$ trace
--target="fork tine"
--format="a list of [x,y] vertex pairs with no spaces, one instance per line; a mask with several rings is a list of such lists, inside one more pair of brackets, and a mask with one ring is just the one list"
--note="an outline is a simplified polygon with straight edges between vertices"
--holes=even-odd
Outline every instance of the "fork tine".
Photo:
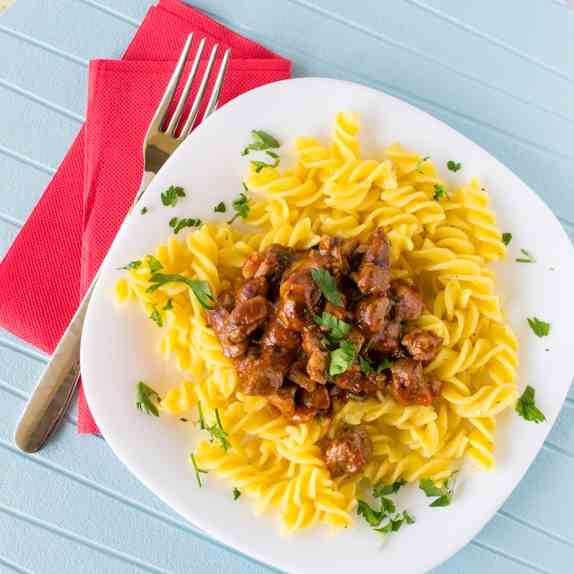
[[180,135],[177,139],[183,139],[186,137],[193,126],[207,85],[212,67],[214,62],[218,47],[218,44],[215,44],[212,49],[199,87],[191,109],[188,117],[183,127]]
[[181,117],[187,99],[200,62],[200,60],[205,44],[206,39],[202,38],[198,47],[192,66],[173,115],[166,130],[167,134],[175,137],[175,133]]
[[202,119],[202,122],[214,111],[217,105],[226,71],[229,58],[231,54],[231,50],[229,47],[225,52],[217,75],[213,87],[211,94]]
[[187,38],[180,56],[160,102],[150,125],[150,130],[154,130],[159,131],[164,120],[168,108],[178,85],[192,43],[193,33],[190,33]]

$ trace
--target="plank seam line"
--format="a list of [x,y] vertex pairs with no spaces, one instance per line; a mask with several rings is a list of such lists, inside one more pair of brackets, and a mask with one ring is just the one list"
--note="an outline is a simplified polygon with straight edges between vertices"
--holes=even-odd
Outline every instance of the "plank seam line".
[[432,14],[455,25],[476,36],[486,40],[541,68],[566,80],[573,81],[574,77],[542,61],[537,59],[497,38],[479,30],[470,25],[463,22],[457,18],[449,15],[445,13],[441,10],[428,5],[418,0],[404,0],[404,1]]
[[1,220],[18,228],[20,228],[23,226],[23,222],[12,216],[4,213],[0,211],[0,220]]
[[202,11],[208,15],[218,20],[226,26],[233,30],[251,34],[254,38],[259,37],[263,42],[272,43],[281,46],[280,51],[285,55],[298,54],[307,58],[332,67],[345,73],[346,78],[353,78],[357,81],[379,87],[385,92],[403,99],[412,104],[425,110],[425,106],[421,106],[416,102],[421,102],[427,105],[458,117],[470,123],[480,126],[507,138],[526,147],[530,147],[554,159],[558,158],[573,161],[574,157],[559,151],[550,149],[526,138],[511,133],[498,127],[458,111],[454,110],[436,102],[411,93],[403,89],[359,73],[347,69],[334,62],[320,58],[313,54],[289,47],[270,39],[266,34],[259,33],[247,26],[239,25],[206,10]]
[[536,525],[530,523],[521,518],[517,517],[505,510],[501,509],[497,512],[499,514],[511,520],[512,520],[525,527],[533,530],[558,542],[566,545],[572,548],[574,547],[574,543],[563,537],[557,534],[552,533]]
[[78,543],[126,563],[131,564],[149,572],[156,574],[173,574],[168,571],[147,563],[129,554],[91,540],[83,536],[51,523],[39,518],[28,515],[25,513],[0,503],[0,511],[13,517],[53,533],[67,539]]
[[45,364],[49,361],[49,357],[43,355],[37,351],[32,349],[29,349],[16,342],[11,341],[0,336],[0,346],[4,347],[24,355],[30,358]]
[[36,39],[24,33],[12,29],[0,24],[0,32],[4,32],[6,34],[17,38],[25,42],[45,50],[53,54],[61,57],[87,68],[88,66],[88,61],[82,58],[78,57],[45,42]]
[[574,454],[573,454],[565,449],[554,444],[548,441],[543,442],[543,447],[550,451],[555,452],[570,459],[574,459]]
[[2,154],[17,160],[17,161],[35,168],[40,171],[52,175],[55,173],[55,169],[35,160],[31,159],[26,156],[8,148],[0,144],[0,154]]
[[537,108],[571,122],[574,122],[574,117],[568,115],[556,110],[547,107],[534,101],[523,98],[505,89],[499,87],[484,80],[479,77],[463,71],[449,64],[380,33],[371,30],[359,23],[347,20],[340,16],[327,10],[320,8],[309,3],[305,0],[288,0],[289,2],[300,6],[317,13],[350,28],[360,32],[377,40],[384,42],[444,68],[455,74],[475,82],[477,84],[503,94],[512,99]]
[[[262,565],[263,563],[255,559],[221,543],[200,530],[185,522],[175,519],[164,513],[150,508],[143,504],[133,500],[77,474],[41,457],[41,455],[28,455],[24,453],[11,444],[1,439],[0,440],[0,448],[3,448],[19,456],[46,468],[87,487],[141,512],[166,524],[198,538],[208,543],[242,558],[246,559],[255,564]],[[264,565],[273,571],[280,572],[266,565]]]
[[552,574],[552,572],[529,563],[522,559],[507,553],[482,542],[476,540],[472,540],[471,543],[481,549],[488,551],[497,555],[504,558],[514,562],[520,565],[531,569],[542,574]]
[[0,78],[0,85],[9,90],[29,100],[39,104],[66,117],[79,123],[83,123],[85,119],[84,117],[44,98],[36,94]]
[[113,9],[102,5],[92,0],[76,0],[85,5],[90,6],[97,10],[107,14],[119,20],[129,24],[135,27],[139,26],[142,22],[131,17]]
[[29,570],[25,569],[13,562],[0,555],[0,564],[2,564],[18,574],[34,574]]

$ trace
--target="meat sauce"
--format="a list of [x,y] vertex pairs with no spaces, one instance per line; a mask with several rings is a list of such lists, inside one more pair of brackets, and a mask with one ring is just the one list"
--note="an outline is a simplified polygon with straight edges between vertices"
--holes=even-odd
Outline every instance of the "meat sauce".
[[[432,332],[410,327],[409,323],[419,318],[424,309],[423,299],[416,287],[400,280],[391,280],[390,243],[381,227],[364,243],[324,236],[316,248],[300,252],[276,244],[249,257],[242,268],[244,281],[234,292],[226,291],[219,295],[215,309],[208,312],[208,321],[221,343],[225,355],[233,360],[236,366],[241,389],[244,394],[265,396],[273,407],[292,422],[308,421],[319,415],[329,415],[334,400],[343,401],[389,394],[402,405],[430,405],[440,392],[440,381],[425,377],[423,369],[439,352],[443,340]],[[326,464],[334,476],[354,473],[368,462],[372,449],[368,434],[361,428],[343,430],[324,446],[323,454]],[[332,353],[343,340],[354,349],[354,359],[335,375],[329,373]],[[327,300],[319,281],[315,280],[315,270],[327,271],[336,286],[337,300]],[[342,321],[346,333],[336,341],[329,325],[317,319],[326,314],[332,321]]]

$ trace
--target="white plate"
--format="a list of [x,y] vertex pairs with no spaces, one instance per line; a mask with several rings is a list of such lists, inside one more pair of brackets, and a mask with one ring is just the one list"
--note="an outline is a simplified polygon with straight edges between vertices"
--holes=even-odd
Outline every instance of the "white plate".
[[[378,571],[423,572],[442,562],[473,538],[511,493],[535,457],[558,414],[572,379],[574,348],[571,323],[574,312],[574,258],[571,243],[548,207],[520,180],[485,151],[443,123],[404,102],[364,86],[327,79],[297,79],[270,84],[235,99],[208,120],[187,139],[152,182],[144,198],[150,212],[143,217],[136,212],[127,221],[108,256],[88,312],[82,340],[82,375],[89,404],[102,433],[115,453],[144,484],[185,518],[221,541],[257,559],[290,572],[321,572]],[[414,487],[399,499],[417,518],[417,523],[394,535],[382,549],[379,536],[358,519],[355,527],[334,536],[320,527],[285,539],[280,537],[274,516],[255,517],[247,499],[232,500],[230,485],[209,474],[202,489],[198,488],[188,460],[193,434],[192,425],[169,419],[143,416],[135,407],[134,385],[140,378],[163,390],[180,379],[176,371],[161,360],[155,352],[157,328],[136,305],[117,310],[110,293],[122,265],[149,252],[169,236],[168,220],[175,215],[212,218],[214,206],[221,200],[229,201],[238,195],[249,161],[238,153],[248,141],[250,129],[265,129],[287,144],[297,135],[329,136],[336,111],[349,110],[361,113],[361,140],[364,157],[380,157],[384,146],[397,141],[423,155],[430,155],[447,179],[459,182],[476,175],[490,192],[501,230],[513,233],[509,259],[497,267],[497,278],[507,316],[520,341],[519,385],[532,384],[538,390],[537,401],[549,420],[544,425],[529,424],[511,412],[503,416],[497,432],[497,468],[493,473],[466,472],[452,507],[428,509],[428,500]],[[159,194],[171,184],[183,185],[189,196],[174,208],[162,207]],[[536,316],[552,323],[551,335],[543,340],[535,337],[526,323],[528,316]],[[536,264],[514,263],[520,247],[535,254]],[[444,167],[449,158],[463,163],[463,169],[454,176]],[[290,145],[283,145],[284,163],[289,161]]]

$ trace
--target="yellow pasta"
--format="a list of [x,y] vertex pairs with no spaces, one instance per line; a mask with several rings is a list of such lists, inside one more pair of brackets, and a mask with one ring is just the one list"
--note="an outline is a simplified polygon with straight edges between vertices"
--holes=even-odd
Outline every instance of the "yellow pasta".
[[[496,415],[516,403],[517,340],[505,322],[489,263],[505,257],[505,247],[486,193],[477,179],[452,190],[444,183],[431,161],[395,144],[386,147],[383,158],[361,158],[359,139],[359,118],[355,113],[337,113],[331,143],[306,136],[295,138],[296,167],[286,172],[274,167],[251,168],[244,182],[250,193],[250,210],[245,222],[252,231],[244,233],[227,224],[205,224],[182,238],[174,236],[122,276],[114,292],[119,304],[137,301],[159,325],[158,351],[165,360],[175,360],[182,372],[182,381],[167,392],[160,403],[161,411],[177,417],[190,414],[197,420],[199,404],[207,426],[219,417],[230,444],[202,440],[193,453],[197,466],[229,481],[254,501],[257,514],[272,509],[280,514],[287,533],[322,522],[333,527],[349,527],[359,494],[366,485],[403,479],[411,483],[426,478],[444,482],[466,457],[485,471],[494,468]],[[207,322],[203,309],[190,289],[184,283],[168,283],[150,291],[150,279],[158,263],[163,271],[206,281],[215,295],[236,282],[246,257],[275,243],[304,250],[318,243],[322,234],[363,239],[382,226],[391,241],[392,275],[414,281],[425,298],[426,310],[416,325],[443,337],[443,348],[424,371],[443,382],[440,396],[432,406],[402,406],[388,396],[334,405],[332,417],[299,424],[284,419],[263,397],[244,396],[238,389],[236,371]],[[358,475],[332,480],[321,455],[321,440],[335,435],[339,429],[358,425],[366,429],[373,444],[373,457]],[[446,190],[446,196],[436,198],[437,185]]]

